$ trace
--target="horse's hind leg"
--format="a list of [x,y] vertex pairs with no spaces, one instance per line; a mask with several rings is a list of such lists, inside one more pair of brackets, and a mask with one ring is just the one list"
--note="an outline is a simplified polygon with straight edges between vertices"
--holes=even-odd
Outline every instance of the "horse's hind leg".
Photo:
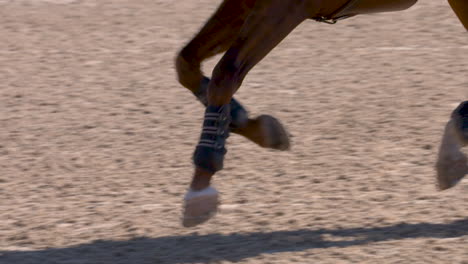
[[460,148],[468,145],[468,101],[465,101],[458,106],[452,113],[451,118],[446,126],[442,140],[436,165],[438,186],[442,190],[450,188],[456,185],[468,172],[468,158],[461,152]]
[[238,37],[214,69],[208,90],[208,106],[206,110],[200,142],[196,148],[193,159],[196,167],[191,187],[199,192],[189,192],[186,197],[183,222],[184,226],[194,226],[207,220],[217,211],[217,193],[210,186],[211,177],[218,171],[222,169],[225,151],[225,141],[227,137],[227,127],[229,123],[228,113],[232,96],[240,86],[247,73],[298,25],[308,17],[303,6],[306,1],[294,0],[287,1],[281,0],[273,0],[269,1],[258,1],[243,26]]
[[[229,48],[236,38],[247,16],[251,10],[256,0],[225,0],[211,18],[207,22],[196,36],[181,50],[176,59],[176,65],[179,81],[183,86],[187,88],[207,107],[207,90],[210,79],[204,76],[201,70],[201,62],[206,59],[220,53],[224,52]],[[231,108],[230,112],[232,121],[230,125],[230,130],[247,138],[259,145],[263,147],[281,150],[287,150],[289,147],[289,139],[287,134],[281,123],[271,116],[263,115],[254,119],[249,119],[246,111],[242,105],[236,100],[233,97],[230,103]]]

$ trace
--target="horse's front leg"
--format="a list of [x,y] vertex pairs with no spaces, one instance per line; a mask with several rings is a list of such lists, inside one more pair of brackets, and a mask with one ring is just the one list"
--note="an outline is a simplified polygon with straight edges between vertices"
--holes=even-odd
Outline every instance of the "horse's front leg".
[[453,112],[449,121],[446,126],[442,140],[436,165],[437,175],[437,180],[439,189],[444,190],[455,186],[468,172],[468,159],[460,149],[465,146],[468,146],[468,101],[465,101],[458,106]]
[[218,192],[210,184],[211,178],[215,173],[223,168],[224,156],[226,152],[225,145],[229,132],[229,126],[230,120],[229,115],[231,98],[240,86],[248,72],[297,26],[308,17],[303,6],[304,1],[295,1],[273,0],[271,1],[258,1],[243,26],[238,37],[227,51],[215,68],[208,89],[208,106],[206,107],[201,136],[193,156],[195,171],[190,189],[185,198],[183,225],[187,227],[197,225],[204,222],[214,215],[217,210],[218,202]]
[[[217,54],[225,52],[232,44],[237,37],[246,18],[255,4],[256,0],[224,0],[216,11],[189,43],[180,51],[176,58],[176,69],[179,81],[182,85],[188,89],[206,106],[208,105],[207,92],[210,79],[202,74],[201,67],[201,63],[205,60]],[[280,150],[287,150],[289,147],[289,138],[282,124],[272,116],[264,115],[254,118],[249,118],[248,113],[242,104],[237,99],[231,98],[230,105],[231,110],[230,114],[231,120],[230,131],[243,136],[262,147]]]

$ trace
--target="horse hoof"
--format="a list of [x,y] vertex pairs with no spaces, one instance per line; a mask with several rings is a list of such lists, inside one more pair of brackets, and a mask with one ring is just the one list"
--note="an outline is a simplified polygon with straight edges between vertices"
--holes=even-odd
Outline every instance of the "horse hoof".
[[454,110],[452,114],[452,118],[454,122],[456,135],[462,144],[464,146],[468,145],[468,101],[464,101],[466,102],[463,102]]
[[259,145],[263,147],[268,148],[284,151],[289,150],[290,146],[290,142],[288,134],[284,127],[279,120],[269,115],[262,115],[256,118],[257,123],[258,121],[258,129],[261,135]]
[[208,187],[200,191],[194,191],[192,190],[188,191],[184,198],[184,207],[182,223],[183,227],[193,227],[200,224],[204,223],[215,215],[217,211],[219,202],[219,196],[218,191],[212,187]]
[[466,157],[462,154],[459,158],[455,159],[445,159],[440,161],[436,164],[437,176],[438,188],[441,190],[445,190],[455,186],[468,172],[468,161]]
[[262,115],[254,119],[250,119],[245,127],[237,129],[232,130],[232,132],[237,133],[247,138],[262,147],[267,148],[284,151],[289,150],[290,146],[290,142],[288,134],[286,130],[279,120],[269,115]]

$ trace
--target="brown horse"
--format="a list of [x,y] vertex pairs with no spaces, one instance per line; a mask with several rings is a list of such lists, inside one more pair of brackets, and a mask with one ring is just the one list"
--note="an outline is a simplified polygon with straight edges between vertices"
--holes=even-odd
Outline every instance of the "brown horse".
[[[176,65],[179,82],[193,93],[206,107],[201,137],[193,155],[195,170],[190,189],[185,197],[183,225],[187,227],[200,224],[212,217],[217,210],[218,202],[218,192],[210,186],[211,177],[222,168],[225,152],[225,142],[230,132],[240,134],[262,147],[283,150],[289,149],[289,138],[282,124],[272,116],[263,115],[251,120],[244,108],[233,96],[250,70],[258,63],[296,27],[305,20],[312,19],[321,22],[332,23],[355,15],[404,10],[415,4],[418,0],[332,0],[328,1],[318,0],[224,0],[214,14],[195,37],[181,50],[176,59]],[[444,189],[452,186],[468,172],[465,158],[459,149],[467,143],[468,135],[468,104],[464,104],[455,111],[447,127],[440,153],[440,158],[437,166],[440,189]],[[464,26],[468,29],[468,0],[447,0]],[[211,79],[203,75],[200,68],[202,61],[224,51],[225,53],[212,72]]]

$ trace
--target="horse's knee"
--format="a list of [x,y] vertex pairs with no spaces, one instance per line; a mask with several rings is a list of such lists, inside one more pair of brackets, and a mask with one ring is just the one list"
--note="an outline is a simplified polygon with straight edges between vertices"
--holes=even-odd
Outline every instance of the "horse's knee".
[[195,59],[191,56],[189,51],[185,48],[180,51],[176,57],[175,62],[175,66],[178,79],[179,83],[190,90],[195,93],[197,92],[203,77],[200,67],[200,62]]

